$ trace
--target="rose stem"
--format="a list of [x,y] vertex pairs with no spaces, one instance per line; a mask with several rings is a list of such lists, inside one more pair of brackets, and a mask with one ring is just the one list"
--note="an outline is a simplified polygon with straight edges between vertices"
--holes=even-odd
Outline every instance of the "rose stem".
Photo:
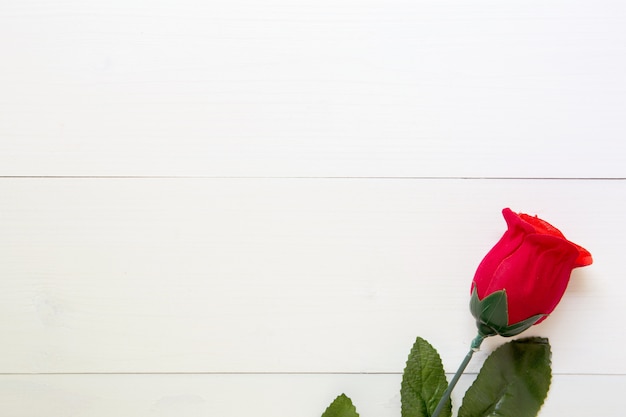
[[469,363],[474,353],[474,352],[478,351],[480,346],[485,338],[485,336],[479,333],[476,338],[472,341],[470,350],[469,351],[462,362],[443,395],[433,413],[431,417],[438,417],[445,405],[448,401],[450,397],[451,393],[458,381],[463,372]]

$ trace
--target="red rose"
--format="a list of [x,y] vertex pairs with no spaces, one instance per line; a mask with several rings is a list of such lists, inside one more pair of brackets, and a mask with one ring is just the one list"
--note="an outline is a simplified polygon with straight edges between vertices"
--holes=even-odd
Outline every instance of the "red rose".
[[537,217],[524,214],[517,214],[506,208],[502,212],[509,228],[497,244],[490,250],[478,267],[472,285],[472,297],[470,309],[477,321],[479,332],[485,336],[497,334],[504,336],[513,336],[542,321],[554,310],[565,292],[573,268],[590,265],[593,259],[587,250],[567,240],[559,230]]

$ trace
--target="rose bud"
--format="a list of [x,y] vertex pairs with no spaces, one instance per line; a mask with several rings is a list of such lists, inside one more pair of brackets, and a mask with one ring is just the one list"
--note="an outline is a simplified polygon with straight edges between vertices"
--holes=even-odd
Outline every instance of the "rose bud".
[[583,248],[567,240],[559,230],[538,217],[515,213],[506,207],[502,212],[507,224],[508,229],[499,241],[487,254],[478,267],[472,283],[470,309],[477,322],[479,333],[483,336],[499,335],[507,337],[516,335],[545,319],[555,308],[565,292],[573,268],[592,264],[591,254]]

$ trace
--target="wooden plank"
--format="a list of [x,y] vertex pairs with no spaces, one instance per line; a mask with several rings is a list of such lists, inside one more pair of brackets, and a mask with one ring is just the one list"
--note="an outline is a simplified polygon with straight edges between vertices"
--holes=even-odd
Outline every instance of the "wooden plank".
[[[539,214],[562,228],[570,239],[587,247],[595,255],[595,265],[575,272],[569,290],[555,314],[530,333],[551,337],[556,373],[625,374],[626,366],[621,349],[626,339],[621,329],[626,275],[622,259],[626,182],[613,180],[478,180],[136,179],[2,179],[0,183],[0,330],[6,343],[0,344],[0,373],[89,372],[400,372],[415,336],[422,335],[439,349],[449,372],[455,369],[475,332],[468,310],[469,285],[477,264],[505,230],[501,207]],[[502,341],[493,339],[485,343],[486,352]]]
[[[88,417],[104,417],[122,415],[171,417],[184,416],[188,417],[203,416],[239,417],[246,415],[285,417],[296,415],[308,417],[319,417],[331,400],[344,390],[353,400],[361,416],[396,417],[400,415],[400,375],[134,375],[113,375],[0,375],[0,403],[5,414],[17,417],[39,417],[43,415],[78,415]],[[580,375],[554,375],[548,398],[538,417],[612,415],[621,407],[621,394],[626,386],[626,376]],[[460,405],[463,393],[473,379],[473,374],[462,378],[453,396],[454,409]]]
[[502,3],[480,0],[469,6],[463,2],[322,0],[301,2],[236,0],[211,2],[118,0],[103,2],[28,0],[3,4],[0,16],[0,176],[117,176],[121,175],[192,176],[557,177],[626,177],[623,142],[626,131],[625,71],[626,9],[622,3],[610,0],[587,1]]

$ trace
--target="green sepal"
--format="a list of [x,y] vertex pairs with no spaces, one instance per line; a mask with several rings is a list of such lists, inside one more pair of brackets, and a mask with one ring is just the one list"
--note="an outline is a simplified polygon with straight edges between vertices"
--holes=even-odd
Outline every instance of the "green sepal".
[[508,320],[508,306],[506,290],[499,290],[480,300],[475,287],[470,300],[470,310],[472,314],[476,319],[478,329],[480,334],[486,337],[498,334],[505,337],[510,337],[521,333],[543,318],[544,314],[539,314],[519,322],[509,325]]
[[535,417],[546,397],[550,386],[551,378],[551,356],[549,340],[545,338],[533,337],[509,342],[499,347],[488,357],[474,382],[466,392],[458,414],[459,417]]
[[[401,383],[401,417],[430,417],[433,413],[448,386],[441,359],[435,348],[422,338],[417,337],[408,358]],[[451,417],[451,402],[449,398],[440,415],[442,417]]]
[[359,417],[355,407],[352,402],[351,399],[344,394],[341,394],[331,403],[322,415],[322,417]]

